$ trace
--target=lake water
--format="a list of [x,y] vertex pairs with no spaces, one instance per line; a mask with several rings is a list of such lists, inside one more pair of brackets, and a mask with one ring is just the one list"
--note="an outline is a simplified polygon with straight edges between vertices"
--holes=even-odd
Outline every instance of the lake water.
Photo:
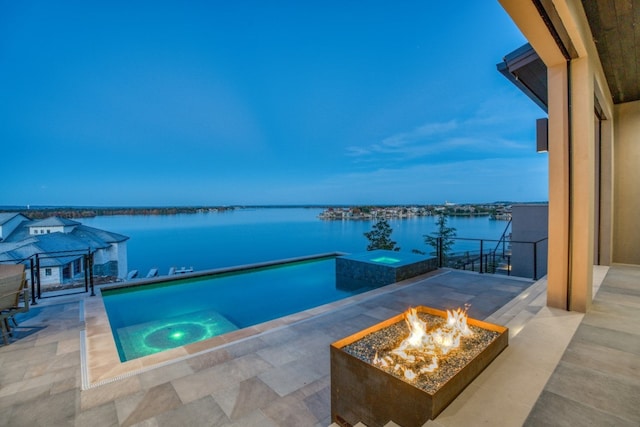
[[[373,221],[324,221],[317,217],[323,210],[318,208],[253,208],[208,213],[149,216],[144,215],[126,216],[104,216],[80,220],[86,225],[122,234],[130,237],[127,243],[129,270],[138,270],[143,277],[152,268],[158,268],[161,275],[166,275],[170,267],[192,267],[196,270],[209,269],[303,256],[337,251],[351,253],[366,251],[368,242],[363,233],[371,231]],[[429,252],[433,249],[424,243],[423,235],[435,232],[435,217],[418,217],[406,219],[390,219],[389,223],[393,230],[392,237],[404,253],[416,249]],[[492,221],[485,217],[448,217],[448,226],[455,227],[459,238],[490,239],[499,239],[507,225],[506,221]],[[454,251],[477,250],[478,242],[457,241]]]

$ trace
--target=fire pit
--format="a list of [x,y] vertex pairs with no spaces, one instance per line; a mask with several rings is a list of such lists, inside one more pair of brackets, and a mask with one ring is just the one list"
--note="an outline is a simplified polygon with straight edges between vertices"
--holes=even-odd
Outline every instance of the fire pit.
[[383,426],[392,421],[405,427],[422,426],[427,420],[435,418],[508,344],[508,332],[507,328],[467,318],[465,309],[446,312],[425,307],[418,307],[331,344],[331,405],[333,421],[343,426],[350,426],[363,421],[368,427]]

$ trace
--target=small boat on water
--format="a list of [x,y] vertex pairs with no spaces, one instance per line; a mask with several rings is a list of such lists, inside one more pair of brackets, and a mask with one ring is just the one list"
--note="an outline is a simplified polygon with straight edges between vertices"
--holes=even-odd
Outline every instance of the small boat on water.
[[193,267],[185,268],[187,267],[182,267],[178,269],[174,267],[171,267],[168,274],[171,275],[183,274],[193,272]]

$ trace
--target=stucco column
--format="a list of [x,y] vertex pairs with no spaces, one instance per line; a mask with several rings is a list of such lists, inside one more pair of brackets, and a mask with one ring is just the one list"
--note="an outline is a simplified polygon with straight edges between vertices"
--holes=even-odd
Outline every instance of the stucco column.
[[592,300],[594,245],[594,233],[595,173],[594,92],[593,75],[588,56],[572,60],[571,65],[571,165],[570,226],[570,304],[569,309],[573,311],[586,312],[590,307]]
[[554,25],[565,30],[574,51],[569,53],[573,58],[569,67],[554,37],[532,1],[518,0],[498,0],[531,44],[547,67],[548,90],[549,138],[549,230],[547,302],[549,306],[583,312],[588,310],[591,303],[594,250],[595,159],[594,126],[594,66],[592,61],[597,61],[597,54],[579,0],[552,0],[553,8],[547,8],[556,12]]
[[600,196],[600,237],[599,241],[600,247],[600,256],[598,261],[600,265],[611,265],[613,258],[613,238],[614,174],[613,161],[614,157],[613,132],[613,120],[610,118],[601,122],[601,131],[600,135],[601,139],[600,164],[600,187],[601,191]]
[[562,61],[556,65],[547,67],[548,88],[549,142],[548,158],[549,166],[549,204],[548,249],[547,298],[547,305],[555,308],[568,309],[569,247],[569,170],[569,138],[568,71],[566,62]]

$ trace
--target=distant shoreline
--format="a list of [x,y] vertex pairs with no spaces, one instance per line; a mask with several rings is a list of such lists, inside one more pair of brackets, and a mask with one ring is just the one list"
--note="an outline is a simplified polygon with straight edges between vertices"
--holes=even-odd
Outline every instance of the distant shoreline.
[[328,205],[234,205],[232,206],[189,206],[157,207],[77,207],[49,206],[33,206],[28,208],[15,206],[0,206],[0,213],[17,213],[22,214],[32,219],[42,219],[54,216],[73,219],[91,218],[99,216],[134,215],[165,215],[188,214],[210,213],[230,211],[241,209],[293,208],[323,209]]
[[[127,207],[92,207],[48,206],[32,206],[26,208],[22,206],[0,206],[0,212],[19,213],[33,219],[42,219],[54,216],[78,219],[102,216],[129,215],[167,215],[207,213],[231,211],[238,209],[294,208],[323,209],[341,209],[352,210],[356,208],[360,210],[398,208],[426,208],[430,210],[445,205],[432,204],[382,205],[310,205],[244,205],[222,206],[203,206]],[[470,204],[463,204],[455,205],[458,209],[447,209],[447,216],[484,216],[492,213],[487,207],[495,207],[513,204],[509,202],[492,202],[494,203]],[[481,206],[485,209],[479,209],[474,212],[455,211],[465,206]],[[545,202],[528,202],[532,203],[547,203]]]
[[162,215],[191,214],[232,210],[238,207],[142,207],[138,208],[126,207],[119,208],[115,207],[104,208],[84,207],[35,207],[30,209],[18,208],[6,208],[0,209],[0,212],[20,213],[32,219],[42,219],[54,216],[65,218],[73,218],[77,219],[88,218],[99,216],[131,215]]

